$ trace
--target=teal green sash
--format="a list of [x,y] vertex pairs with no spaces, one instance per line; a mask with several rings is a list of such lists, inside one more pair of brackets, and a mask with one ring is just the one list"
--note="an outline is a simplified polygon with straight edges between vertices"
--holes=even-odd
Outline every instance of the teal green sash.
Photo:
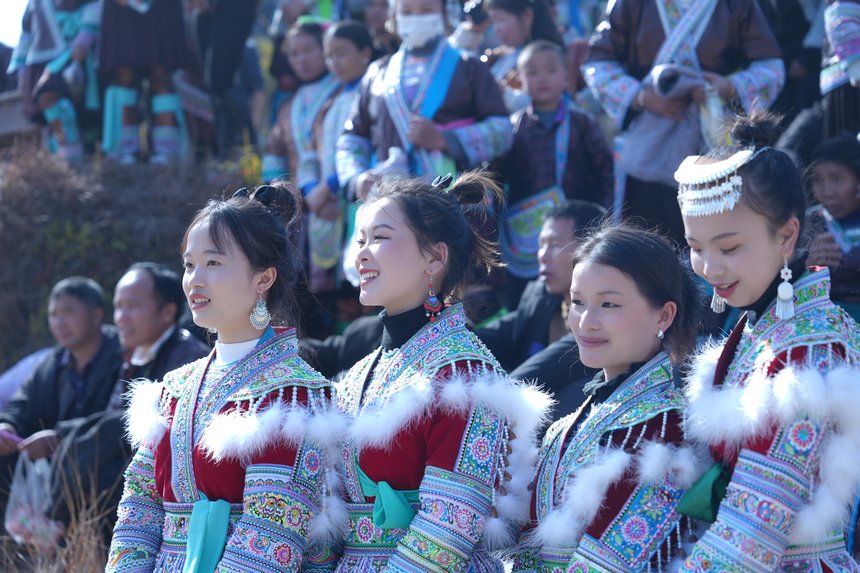
[[720,462],[716,462],[689,488],[681,498],[676,508],[678,513],[692,518],[710,523],[715,522],[720,503],[726,494],[727,487],[731,478],[731,474],[726,466]]
[[186,558],[182,573],[214,573],[226,545],[230,514],[230,503],[224,500],[209,501],[204,494],[200,492],[201,499],[193,504],[192,514],[189,525]]
[[409,527],[415,514],[411,504],[419,502],[418,490],[394,490],[386,481],[375,482],[356,464],[357,471],[363,495],[367,497],[374,497],[373,516],[374,525],[383,529],[401,529]]

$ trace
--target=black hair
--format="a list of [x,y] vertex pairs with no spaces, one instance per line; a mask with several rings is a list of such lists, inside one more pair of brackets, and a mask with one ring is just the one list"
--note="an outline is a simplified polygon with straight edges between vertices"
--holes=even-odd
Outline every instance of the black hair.
[[747,116],[736,116],[728,126],[728,133],[733,145],[720,148],[708,153],[707,157],[718,160],[724,160],[740,150],[753,148],[757,154],[747,163],[736,171],[743,181],[741,200],[755,212],[765,217],[774,233],[794,216],[800,223],[799,237],[803,236],[806,207],[806,193],[800,172],[787,154],[772,147],[778,138],[780,117],[762,110],[754,110]]
[[544,40],[537,40],[526,45],[517,58],[517,66],[521,68],[526,65],[535,54],[543,52],[552,52],[558,56],[563,67],[567,66],[566,58],[564,50],[554,43]]
[[813,150],[810,162],[810,172],[814,167],[816,162],[826,161],[839,163],[851,169],[857,179],[860,180],[860,141],[852,134],[844,134],[826,140],[822,142]]
[[303,272],[301,261],[290,239],[289,227],[299,214],[300,206],[295,191],[284,182],[276,182],[269,185],[263,185],[250,192],[246,188],[241,189],[228,199],[212,200],[194,216],[186,231],[181,244],[180,253],[184,253],[191,230],[200,224],[208,223],[210,238],[217,249],[224,251],[225,243],[231,241],[247,258],[253,271],[260,272],[273,266],[278,274],[267,295],[267,305],[275,323],[282,323],[297,327],[300,314],[296,294],[296,286],[302,284]]
[[544,221],[555,219],[568,219],[574,221],[573,238],[577,239],[581,239],[592,233],[600,226],[606,215],[606,209],[599,205],[590,201],[578,200],[568,200],[563,203],[556,206],[550,209],[545,216]]
[[653,307],[659,309],[668,301],[674,302],[677,308],[676,315],[672,323],[665,332],[664,345],[669,348],[677,362],[685,361],[693,351],[700,324],[700,310],[702,306],[702,294],[692,274],[681,262],[671,244],[661,234],[626,224],[610,226],[608,223],[588,238],[574,253],[574,268],[578,263],[589,262],[613,267],[629,277],[636,285],[639,291]]
[[94,280],[88,277],[78,276],[73,276],[62,279],[53,286],[48,299],[52,301],[61,296],[70,296],[77,299],[90,309],[98,309],[105,310],[106,306],[105,294],[101,286]]
[[185,307],[185,298],[180,276],[173,270],[162,264],[151,262],[138,262],[128,268],[126,274],[133,272],[139,272],[147,274],[153,280],[153,294],[159,307],[172,303],[176,308],[174,322],[178,321],[182,315]]
[[325,38],[338,38],[350,41],[360,51],[366,49],[373,51],[373,39],[367,26],[358,22],[349,20],[339,22],[330,27],[326,32]]
[[411,177],[384,177],[372,190],[367,200],[367,204],[387,198],[400,208],[407,224],[416,237],[419,248],[425,253],[432,252],[432,245],[442,242],[448,246],[448,255],[443,282],[436,289],[441,299],[451,295],[461,296],[467,273],[473,268],[486,275],[491,269],[502,267],[496,243],[484,237],[479,230],[479,223],[473,215],[491,200],[499,208],[504,202],[503,190],[488,175],[480,172],[467,172],[462,174],[446,189],[443,184],[433,185],[423,179]]
[[533,19],[529,39],[534,41],[543,40],[550,42],[560,47],[564,47],[564,41],[551,14],[546,0],[489,0],[487,8],[505,11],[519,17],[528,9],[532,9]]
[[305,21],[296,24],[290,28],[287,34],[287,39],[290,39],[300,35],[308,35],[314,38],[322,50],[323,46],[323,38],[325,30],[320,23],[311,21]]

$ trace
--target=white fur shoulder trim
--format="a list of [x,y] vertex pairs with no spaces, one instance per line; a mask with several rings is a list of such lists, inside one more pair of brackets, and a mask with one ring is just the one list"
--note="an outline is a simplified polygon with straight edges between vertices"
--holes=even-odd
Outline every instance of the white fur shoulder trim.
[[263,452],[267,447],[281,438],[284,421],[295,414],[294,410],[303,410],[303,408],[287,408],[281,401],[276,401],[261,411],[251,413],[235,410],[214,416],[204,431],[200,441],[200,447],[209,454],[214,461],[221,461],[227,459],[238,460],[247,464],[254,456]]
[[600,509],[606,494],[611,484],[621,479],[631,462],[633,456],[620,449],[613,449],[596,460],[590,465],[577,472],[565,491],[565,498],[561,505],[550,512],[529,537],[529,543],[538,546],[558,548],[573,548],[577,546],[585,530],[595,517]]
[[163,383],[142,379],[132,381],[128,393],[128,408],[125,415],[126,423],[126,431],[130,442],[134,449],[142,446],[153,449],[158,445],[169,426],[169,422],[162,408],[162,395],[164,391]]
[[381,404],[363,407],[350,426],[349,433],[350,437],[360,449],[365,447],[388,448],[397,434],[429,412],[434,398],[434,388],[431,380],[424,376],[416,376],[409,385]]
[[745,440],[767,429],[772,423],[787,423],[800,418],[808,417],[815,420],[833,420],[843,427],[851,427],[860,431],[860,423],[856,414],[860,409],[860,370],[846,366],[839,367],[822,374],[818,370],[802,366],[788,365],[771,378],[758,372],[750,376],[745,386],[713,386],[713,370],[709,373],[694,369],[688,380],[686,392],[688,403],[685,419],[685,429],[688,436],[709,444],[724,443],[737,447]]

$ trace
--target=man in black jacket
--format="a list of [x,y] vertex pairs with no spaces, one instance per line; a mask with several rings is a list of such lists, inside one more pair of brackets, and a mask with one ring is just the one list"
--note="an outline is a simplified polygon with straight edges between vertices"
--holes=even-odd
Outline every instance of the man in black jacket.
[[581,239],[597,226],[606,211],[594,203],[576,200],[570,200],[548,212],[544,221],[539,238],[538,258],[540,267],[540,278],[527,284],[516,309],[503,317],[475,331],[479,337],[514,377],[535,380],[554,393],[559,403],[556,413],[567,409],[580,398],[575,390],[571,393],[566,390],[581,379],[591,379],[591,373],[578,361],[574,339],[567,328],[567,313],[572,270],[572,254]]
[[68,494],[78,479],[94,476],[94,493],[101,495],[105,510],[115,508],[121,494],[120,479],[132,455],[131,447],[125,439],[123,397],[130,380],[141,379],[160,380],[168,372],[207,355],[209,348],[177,325],[185,307],[185,299],[179,276],[163,265],[152,263],[135,263],[117,282],[114,299],[114,319],[122,346],[128,357],[122,365],[118,379],[114,381],[114,392],[105,409],[69,423],[70,430],[60,444],[56,454],[58,477],[54,517],[67,523],[71,517],[67,501]]
[[18,452],[25,452],[34,459],[52,456],[59,442],[73,429],[76,420],[104,410],[112,395],[122,363],[121,349],[115,329],[102,325],[105,313],[105,304],[103,290],[94,280],[83,277],[72,277],[62,280],[54,286],[49,297],[48,314],[49,329],[58,343],[0,413],[0,504],[4,506]]

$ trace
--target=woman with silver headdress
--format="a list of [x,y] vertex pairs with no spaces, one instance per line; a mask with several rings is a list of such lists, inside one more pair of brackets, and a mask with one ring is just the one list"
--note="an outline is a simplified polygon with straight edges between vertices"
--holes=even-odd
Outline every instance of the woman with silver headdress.
[[860,418],[860,330],[855,322],[830,300],[830,277],[827,269],[806,267],[806,254],[797,248],[804,224],[805,196],[801,178],[787,155],[767,146],[776,126],[772,117],[758,115],[738,121],[730,133],[737,146],[702,157],[688,157],[678,169],[679,197],[693,269],[713,286],[712,308],[719,313],[728,305],[746,311],[725,342],[702,352],[695,360],[687,383],[686,435],[708,445],[716,463],[692,488],[678,506],[686,514],[712,523],[695,544],[684,566],[686,571],[730,571],[857,572],[860,568],[847,552],[844,533],[849,508],[860,481]]

